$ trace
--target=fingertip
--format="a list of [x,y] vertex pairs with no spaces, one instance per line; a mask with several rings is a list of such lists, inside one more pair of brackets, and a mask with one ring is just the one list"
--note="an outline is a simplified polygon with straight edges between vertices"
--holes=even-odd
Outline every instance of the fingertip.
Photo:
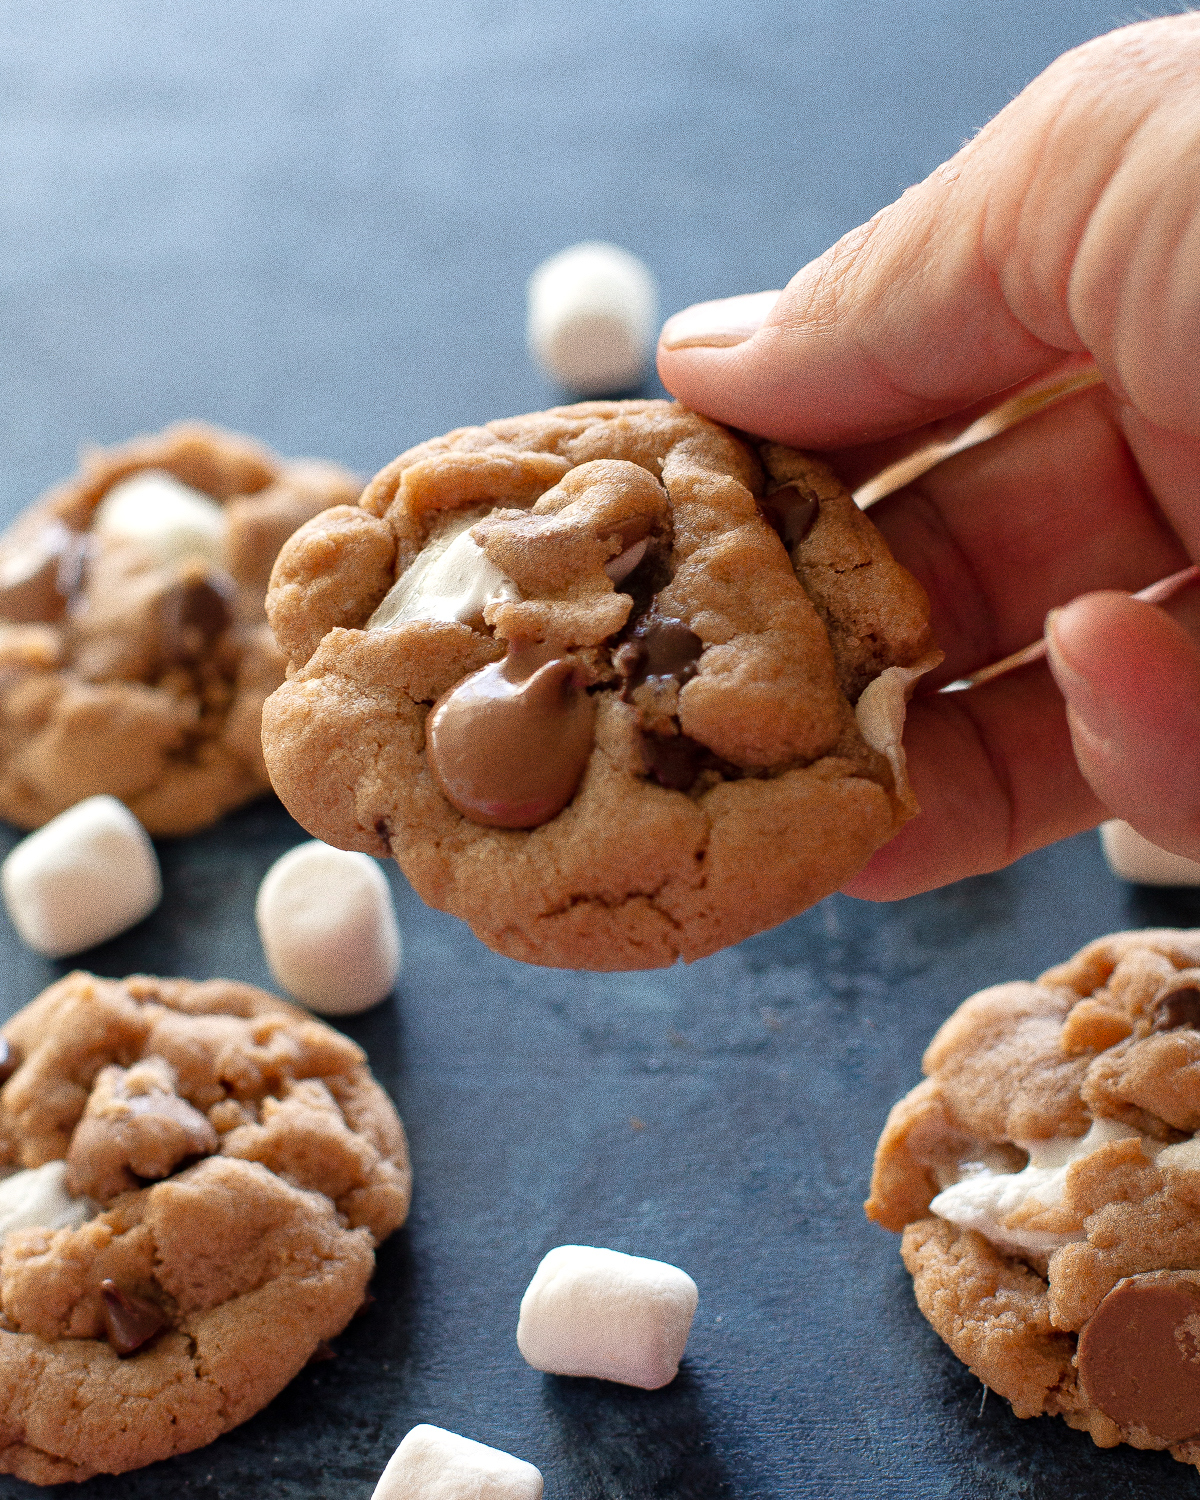
[[716,349],[732,347],[747,340],[761,327],[781,294],[778,290],[744,294],[695,304],[674,314],[666,320],[659,337],[659,357],[689,349]]

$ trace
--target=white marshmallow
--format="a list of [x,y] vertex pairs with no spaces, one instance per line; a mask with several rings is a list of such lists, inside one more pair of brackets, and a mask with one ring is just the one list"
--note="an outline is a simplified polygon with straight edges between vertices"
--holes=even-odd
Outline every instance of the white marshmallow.
[[401,967],[401,941],[388,882],[378,864],[367,854],[342,851],[315,840],[298,845],[275,862],[260,885],[254,912],[267,961],[278,983],[306,1007],[325,1015],[356,1014],[379,1002],[391,991]]
[[555,1374],[601,1378],[655,1390],[675,1379],[699,1299],[696,1284],[685,1272],[667,1263],[595,1247],[564,1245],[550,1251],[541,1262],[521,1302],[517,1338],[518,1348],[531,1367]]
[[550,377],[580,395],[598,395],[626,389],[639,383],[649,361],[658,330],[657,288],[650,272],[638,258],[611,244],[589,241],[567,249],[541,263],[532,274],[527,289],[527,342],[533,358]]
[[130,928],[154,910],[162,896],[161,874],[153,845],[136,817],[112,796],[97,795],[75,805],[17,844],[0,867],[0,889],[15,929],[28,946],[46,957],[57,958],[83,951]]
[[174,564],[196,556],[218,567],[223,564],[227,523],[224,509],[211,498],[178,482],[171,474],[149,469],[115,485],[106,493],[93,516],[92,531],[103,538],[137,543],[159,564]]
[[17,1172],[0,1182],[0,1238],[15,1229],[40,1228],[50,1231],[66,1228],[78,1228],[99,1213],[99,1207],[88,1198],[70,1196],[65,1187],[66,1162],[60,1160],[47,1163],[41,1167]]
[[429,1424],[421,1424],[410,1430],[387,1464],[372,1495],[372,1500],[539,1500],[543,1492],[542,1474],[535,1466],[504,1452]]
[[1111,820],[1101,825],[1100,836],[1105,857],[1111,871],[1117,877],[1134,883],[1155,886],[1200,886],[1200,863],[1159,848],[1123,821]]
[[1022,1143],[1030,1157],[1027,1167],[1016,1173],[1002,1173],[983,1168],[973,1171],[937,1195],[930,1204],[930,1212],[958,1226],[975,1230],[1001,1249],[1009,1252],[1048,1255],[1065,1244],[1085,1241],[1087,1237],[1082,1225],[1074,1232],[1055,1232],[1029,1227],[1023,1222],[1037,1206],[1052,1208],[1062,1204],[1068,1167],[1114,1141],[1139,1138],[1144,1155],[1151,1161],[1163,1150],[1163,1143],[1139,1135],[1137,1131],[1111,1119],[1097,1118],[1083,1137],[1058,1137]]
[[469,530],[482,516],[477,509],[464,514],[452,515],[433,531],[415,562],[403,573],[368,620],[366,629],[382,629],[417,620],[470,623],[482,620],[486,605],[521,598],[515,584],[495,566],[469,535]]

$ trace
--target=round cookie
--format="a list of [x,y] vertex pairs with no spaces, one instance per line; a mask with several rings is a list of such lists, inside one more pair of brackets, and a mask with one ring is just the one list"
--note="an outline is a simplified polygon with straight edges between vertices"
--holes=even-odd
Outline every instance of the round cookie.
[[336,507],[306,524],[279,553],[268,594],[267,613],[289,662],[289,680],[264,705],[263,742],[272,783],[295,818],[326,843],[395,857],[422,898],[464,919],[490,948],[531,963],[602,970],[649,968],[697,958],[785,919],[837,888],[916,810],[906,783],[899,735],[912,682],[935,661],[925,596],[829,471],[803,453],[746,439],[667,401],[591,402],[456,431],[406,452],[375,477],[355,506]]
[[1195,931],[1148,930],[1101,938],[1033,983],[1001,984],[967,999],[940,1029],[923,1058],[926,1079],[892,1110],[877,1148],[867,1216],[903,1234],[902,1251],[922,1312],[955,1353],[1021,1417],[1056,1413],[1106,1447],[1122,1442],[1159,1450],[1200,1467],[1200,945]]
[[374,1266],[373,1248],[406,1218],[411,1182],[404,1131],[357,1045],[316,1019],[258,990],[225,979],[201,983],[140,977],[110,982],[76,971],[47,990],[2,1028],[7,1054],[0,1093],[0,1151],[15,1173],[0,1185],[0,1471],[43,1485],[120,1472],[203,1445],[260,1410],[361,1307]]
[[283,679],[284,663],[264,619],[262,599],[278,547],[305,521],[328,506],[355,498],[360,482],[337,466],[318,461],[283,461],[249,438],[190,423],[119,447],[85,453],[79,473],[35,502],[0,538],[0,817],[32,829],[89,795],[108,792],[126,803],[153,835],[193,832],[269,788],[260,743],[261,702]]

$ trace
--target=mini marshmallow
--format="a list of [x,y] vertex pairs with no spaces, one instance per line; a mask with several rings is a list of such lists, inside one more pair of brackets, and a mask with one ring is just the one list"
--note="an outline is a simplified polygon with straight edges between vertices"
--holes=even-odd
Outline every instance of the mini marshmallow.
[[98,1206],[86,1197],[74,1197],[67,1192],[65,1185],[66,1162],[57,1159],[35,1169],[19,1171],[0,1182],[0,1238],[15,1229],[38,1228],[50,1231],[79,1228],[99,1212]]
[[137,818],[112,796],[97,795],[75,805],[17,844],[0,867],[0,890],[14,927],[28,946],[46,957],[57,958],[83,951],[130,928],[156,908],[162,896],[161,874],[153,845]]
[[685,1272],[667,1263],[595,1247],[564,1245],[550,1251],[541,1262],[521,1301],[517,1340],[520,1353],[533,1368],[555,1374],[601,1378],[653,1390],[664,1386],[676,1377],[698,1301],[697,1285]]
[[196,556],[217,567],[223,565],[227,524],[224,509],[211,498],[178,482],[171,474],[150,469],[114,485],[99,503],[92,522],[92,531],[102,538],[133,542],[149,553],[157,564],[174,564]]
[[651,273],[638,258],[612,244],[589,242],[569,248],[544,261],[533,273],[527,287],[527,342],[534,360],[552,378],[579,395],[599,395],[630,388],[640,382],[653,349],[658,327],[657,289]]
[[1111,872],[1117,877],[1134,883],[1153,886],[1200,886],[1200,863],[1160,848],[1149,841],[1124,821],[1112,820],[1101,825],[1100,833],[1103,850]]
[[262,879],[254,912],[268,964],[277,982],[298,1001],[319,1014],[343,1015],[359,1013],[385,998],[395,983],[401,964],[401,941],[388,882],[378,864],[368,854],[345,852],[315,840],[296,846],[277,861]]
[[372,1500],[539,1500],[543,1492],[543,1477],[536,1467],[505,1452],[429,1424],[421,1424],[410,1430],[387,1464],[372,1495]]
[[468,532],[481,517],[477,511],[464,516],[452,516],[435,528],[415,562],[403,573],[368,620],[366,629],[384,629],[417,620],[469,623],[482,620],[485,608],[492,603],[517,601],[520,596],[515,584],[489,560]]

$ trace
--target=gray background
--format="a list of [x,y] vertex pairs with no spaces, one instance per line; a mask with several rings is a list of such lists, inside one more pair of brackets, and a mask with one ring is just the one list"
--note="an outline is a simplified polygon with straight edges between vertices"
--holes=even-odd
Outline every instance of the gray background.
[[[797,266],[933,168],[1061,51],[1134,16],[1096,3],[673,4],[475,5],[74,3],[0,4],[0,516],[72,470],[76,449],[197,415],[371,472],[409,444],[455,426],[560,400],[522,351],[523,282],[539,258],[581,238],[611,238],[645,257],[661,281],[664,312],[701,298],[784,283]],[[365,1044],[411,1130],[418,1189],[411,1223],[381,1251],[376,1306],[262,1414],[206,1451],[64,1495],[363,1499],[407,1427],[428,1420],[517,1453],[543,1468],[549,1497],[1068,1497],[1196,1494],[1197,1475],[1162,1455],[1100,1450],[1056,1422],[1020,1423],[954,1360],[916,1313],[894,1239],[861,1218],[871,1150],[890,1103],[916,1080],[924,1042],[957,1001],[988,982],[1033,975],[1100,933],[1122,926],[1197,922],[1196,896],[1134,892],[1109,878],[1090,834],[998,874],[885,908],[834,898],[790,924],[684,971],[611,977],[532,971],[487,953],[455,920],[424,910],[392,869],[406,940],[406,970],[393,1000],[345,1028]],[[681,1378],[657,1395],[531,1373],[513,1343],[518,1298],[542,1253],[565,1240],[604,1244],[682,1263],[700,1282],[702,1301]],[[258,879],[302,831],[269,799],[199,837],[162,844],[167,899],[149,922],[85,958],[107,975],[138,969],[269,982],[250,916]],[[23,951],[3,924],[4,1005],[14,1010],[63,969]],[[0,1494],[32,1496],[30,1487],[0,1478]]]

